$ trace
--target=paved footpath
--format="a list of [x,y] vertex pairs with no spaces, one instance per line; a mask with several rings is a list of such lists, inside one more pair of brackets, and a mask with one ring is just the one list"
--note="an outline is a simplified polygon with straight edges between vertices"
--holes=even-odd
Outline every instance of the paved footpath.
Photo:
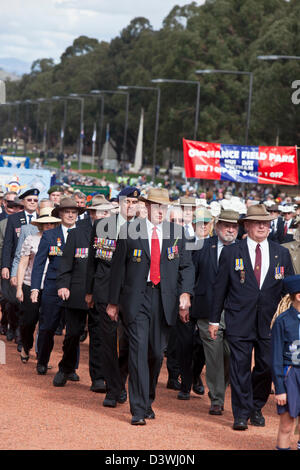
[[[207,388],[204,396],[198,396],[192,392],[190,401],[181,401],[177,399],[177,392],[166,388],[167,374],[164,362],[157,389],[157,398],[153,408],[156,414],[156,420],[147,421],[147,425],[142,427],[130,426],[129,402],[110,410],[102,406],[104,395],[91,392],[88,368],[88,338],[81,346],[79,371],[80,383],[68,382],[64,388],[55,388],[52,383],[61,355],[62,337],[55,336],[55,346],[50,362],[53,367],[46,376],[38,376],[36,372],[36,360],[33,352],[27,364],[22,364],[14,342],[7,342],[4,336],[0,336],[6,346],[6,365],[0,365],[1,418],[0,435],[0,450],[172,450],[273,450],[275,446],[278,422],[273,394],[264,409],[266,424],[264,428],[249,426],[248,431],[233,431],[229,389],[227,393],[224,413],[221,417],[208,415],[209,403]],[[293,435],[292,448],[296,448],[297,436]]]

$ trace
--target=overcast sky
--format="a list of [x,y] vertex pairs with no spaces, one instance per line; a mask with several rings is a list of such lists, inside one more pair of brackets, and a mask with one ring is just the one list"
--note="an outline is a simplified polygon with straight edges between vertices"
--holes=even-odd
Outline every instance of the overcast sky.
[[[119,35],[120,31],[129,24],[132,19],[139,16],[143,16],[149,20],[154,29],[160,29],[163,20],[175,5],[182,6],[191,3],[191,0],[79,0],[0,0],[0,7],[0,58],[13,57],[30,63],[39,58],[52,58],[57,62],[65,50],[78,36],[83,35],[107,41]],[[197,4],[202,4],[204,0],[198,0]]]

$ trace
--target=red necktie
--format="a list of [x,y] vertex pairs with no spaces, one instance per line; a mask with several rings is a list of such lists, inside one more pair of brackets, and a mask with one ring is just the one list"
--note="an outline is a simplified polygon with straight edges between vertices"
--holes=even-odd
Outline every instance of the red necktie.
[[159,239],[157,234],[156,227],[153,228],[151,243],[151,254],[150,275],[150,279],[152,283],[156,285],[160,282],[160,248]]
[[285,222],[284,229],[284,235],[286,235],[288,230],[288,224],[289,223]]
[[255,265],[254,270],[255,276],[259,287],[260,287],[261,269],[261,263],[262,259],[260,246],[261,245],[257,244],[256,249]]

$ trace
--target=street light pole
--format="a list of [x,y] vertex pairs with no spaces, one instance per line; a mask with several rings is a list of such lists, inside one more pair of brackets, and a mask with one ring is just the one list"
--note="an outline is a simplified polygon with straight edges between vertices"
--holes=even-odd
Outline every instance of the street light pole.
[[156,79],[150,80],[154,83],[165,83],[186,84],[192,84],[197,86],[197,96],[196,100],[195,119],[194,130],[193,139],[195,140],[197,139],[198,123],[199,118],[200,100],[200,82],[198,81],[185,80],[169,79],[164,79],[158,78],[160,79]]
[[64,105],[64,112],[63,119],[60,132],[60,153],[63,153],[64,149],[64,139],[66,126],[67,114],[67,98],[65,97],[57,96],[53,96],[52,99],[57,101],[62,100]]
[[81,104],[80,115],[80,133],[79,150],[78,165],[78,169],[81,170],[82,168],[82,160],[83,144],[84,134],[84,130],[83,126],[84,126],[83,122],[84,114],[84,98],[78,95],[73,93],[65,98],[70,99],[79,100]]
[[195,73],[198,74],[205,74],[218,73],[227,74],[248,75],[249,77],[249,92],[248,96],[247,115],[246,123],[245,140],[245,145],[248,145],[248,140],[250,124],[251,102],[252,98],[253,80],[253,74],[252,72],[244,71],[226,70],[218,69],[206,69],[202,70],[196,70]]
[[[127,142],[128,123],[129,109],[129,100],[130,96],[128,92],[121,91],[115,90],[91,90],[91,94],[99,95],[102,94],[120,94],[126,96],[125,120],[124,129],[123,148],[123,152],[122,159],[124,162],[126,158]],[[104,103],[101,104],[104,106]]]
[[155,125],[154,140],[153,149],[152,168],[153,178],[155,178],[156,155],[157,149],[157,139],[159,124],[160,99],[160,88],[158,87],[136,86],[130,85],[125,85],[121,86],[118,86],[118,89],[125,90],[129,89],[133,89],[151,91],[155,91],[157,94],[157,101],[156,114]]

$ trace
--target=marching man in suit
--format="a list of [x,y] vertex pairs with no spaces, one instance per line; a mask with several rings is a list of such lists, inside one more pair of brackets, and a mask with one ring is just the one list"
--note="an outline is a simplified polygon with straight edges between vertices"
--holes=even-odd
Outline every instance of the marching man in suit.
[[37,374],[42,375],[47,374],[47,367],[54,344],[54,335],[60,320],[63,301],[58,297],[56,281],[59,266],[68,235],[68,232],[76,226],[76,221],[78,214],[83,212],[85,208],[79,208],[73,200],[69,198],[65,198],[52,212],[52,216],[60,218],[62,222],[58,227],[43,233],[33,265],[31,280],[31,299],[33,303],[37,302],[43,284],[43,292],[41,300],[41,308],[39,320],[38,353]]
[[[283,294],[283,278],[294,273],[289,251],[278,244],[269,240],[270,222],[273,217],[267,211],[264,205],[260,204],[249,207],[246,216],[238,221],[243,224],[248,236],[237,244],[223,247],[219,262],[219,267],[214,287],[214,304],[209,316],[209,329],[212,339],[216,338],[223,309],[225,310],[226,337],[230,348],[230,377],[232,408],[234,419],[233,430],[246,430],[249,417],[251,425],[260,426],[265,426],[265,420],[261,411],[267,400],[271,390],[271,360],[270,327],[271,321]],[[253,350],[255,365],[251,370]]]
[[93,225],[89,251],[86,288],[86,300],[88,304],[94,302],[99,324],[99,336],[101,344],[101,355],[103,366],[103,373],[106,385],[106,395],[102,406],[113,408],[126,401],[127,395],[125,387],[128,371],[128,341],[122,322],[122,312],[118,312],[118,322],[111,319],[105,311],[108,303],[110,270],[120,228],[125,224],[134,220],[138,206],[140,191],[135,187],[127,186],[117,196],[120,211],[117,215],[111,212],[116,206],[106,201],[107,208],[109,217],[103,217]]
[[170,327],[175,324],[178,312],[182,321],[188,321],[189,316],[190,298],[193,292],[194,280],[194,269],[190,252],[185,249],[186,240],[184,236],[183,227],[165,221],[168,206],[170,203],[168,191],[163,188],[151,188],[146,197],[140,197],[146,203],[147,215],[146,219],[137,219],[121,228],[112,262],[110,278],[109,301],[106,311],[112,320],[117,321],[119,305],[122,311],[129,338],[129,394],[132,425],[144,425],[147,419],[155,419],[155,414],[151,406],[155,398],[155,391]]
[[97,392],[105,392],[104,378],[102,372],[103,368],[101,358],[100,323],[97,313],[93,307],[89,308],[85,300],[86,292],[86,280],[88,268],[88,259],[90,247],[90,243],[93,226],[99,218],[104,217],[114,206],[107,201],[103,195],[95,195],[92,200],[92,205],[88,208],[90,215],[89,219],[84,219],[78,222],[76,228],[70,231],[58,269],[58,273],[57,282],[58,296],[64,301],[66,317],[66,333],[63,345],[63,356],[59,364],[59,370],[53,380],[53,385],[60,387],[64,386],[68,379],[68,374],[74,371],[76,365],[81,332],[84,327],[88,314],[88,322],[90,338],[89,347],[89,370],[92,383],[91,390]]
[[232,210],[226,210],[222,209],[215,226],[216,235],[204,240],[203,247],[197,250],[193,253],[193,259],[195,267],[195,293],[192,304],[191,316],[195,318],[197,322],[199,334],[202,341],[205,355],[206,369],[206,380],[209,391],[209,395],[211,402],[209,414],[216,415],[222,415],[224,403],[226,386],[228,385],[229,359],[229,352],[225,337],[224,313],[222,313],[216,340],[212,342],[209,332],[209,313],[212,309],[215,295],[214,284],[217,274],[219,261],[222,250],[225,246],[237,243],[239,213]]

